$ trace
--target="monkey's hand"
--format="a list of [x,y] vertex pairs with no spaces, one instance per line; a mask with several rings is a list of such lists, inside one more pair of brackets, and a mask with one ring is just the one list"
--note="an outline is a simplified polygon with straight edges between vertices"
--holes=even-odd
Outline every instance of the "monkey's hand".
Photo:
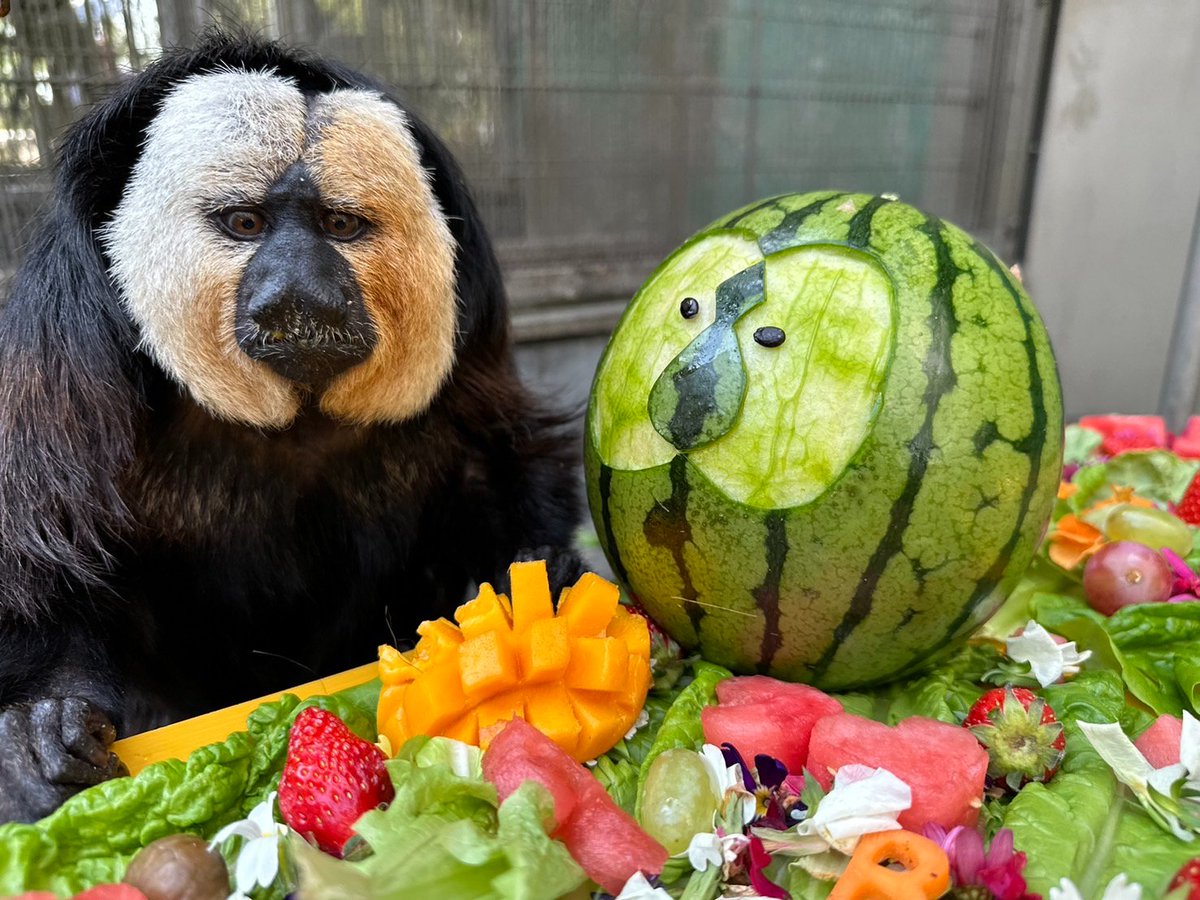
[[0,709],[0,821],[33,821],[53,811],[66,799],[84,788],[128,773],[126,768],[109,748],[115,738],[115,728],[107,715],[83,698],[69,697],[41,699]]

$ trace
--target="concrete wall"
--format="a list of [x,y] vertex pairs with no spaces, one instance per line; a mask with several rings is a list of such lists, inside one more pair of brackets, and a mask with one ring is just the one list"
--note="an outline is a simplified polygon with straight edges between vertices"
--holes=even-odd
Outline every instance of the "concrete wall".
[[1157,408],[1200,190],[1200,3],[1190,0],[1066,0],[1060,20],[1025,267],[1026,283],[1049,328],[1059,362],[1069,419],[1093,412],[1155,412]]

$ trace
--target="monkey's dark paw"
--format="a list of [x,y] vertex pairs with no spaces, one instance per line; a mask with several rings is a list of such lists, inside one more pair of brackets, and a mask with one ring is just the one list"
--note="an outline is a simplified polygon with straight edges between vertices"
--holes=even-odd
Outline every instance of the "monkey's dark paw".
[[32,821],[51,812],[70,796],[84,788],[128,773],[127,769],[109,748],[115,738],[115,728],[106,714],[82,698],[48,698],[0,710],[0,821]]
[[[552,596],[556,598],[563,588],[573,585],[586,570],[585,562],[573,547],[541,546],[519,550],[514,561],[546,560],[548,578]],[[507,583],[507,572],[504,579]],[[509,592],[506,587],[503,592]]]

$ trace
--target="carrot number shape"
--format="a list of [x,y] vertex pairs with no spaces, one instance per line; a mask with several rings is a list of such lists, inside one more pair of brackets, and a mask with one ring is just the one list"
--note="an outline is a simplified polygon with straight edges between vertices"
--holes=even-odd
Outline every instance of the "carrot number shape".
[[[934,842],[914,833],[902,830],[895,830],[866,835],[860,841],[847,868],[829,896],[829,900],[931,900],[940,896],[948,889],[950,881],[948,858],[943,850]],[[889,864],[899,865],[900,869],[892,868]]]

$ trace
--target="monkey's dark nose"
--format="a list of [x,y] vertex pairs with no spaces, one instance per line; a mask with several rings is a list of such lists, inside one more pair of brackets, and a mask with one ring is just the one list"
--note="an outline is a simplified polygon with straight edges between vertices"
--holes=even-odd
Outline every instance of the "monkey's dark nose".
[[342,328],[346,323],[349,303],[338,291],[320,291],[289,289],[269,289],[257,292],[249,299],[246,312],[250,319],[260,328],[267,332],[285,335],[309,330]]
[[349,262],[312,228],[307,216],[292,211],[291,215],[279,214],[277,227],[258,242],[257,250],[247,264],[238,287],[236,325],[238,344],[247,355],[264,363],[289,380],[316,387],[367,358],[377,342],[377,333]]
[[282,289],[269,278],[255,290],[246,291],[237,320],[238,343],[247,355],[268,365],[283,377],[301,384],[318,386],[368,357],[376,343],[376,334],[357,290],[326,282],[315,290],[291,284]]

